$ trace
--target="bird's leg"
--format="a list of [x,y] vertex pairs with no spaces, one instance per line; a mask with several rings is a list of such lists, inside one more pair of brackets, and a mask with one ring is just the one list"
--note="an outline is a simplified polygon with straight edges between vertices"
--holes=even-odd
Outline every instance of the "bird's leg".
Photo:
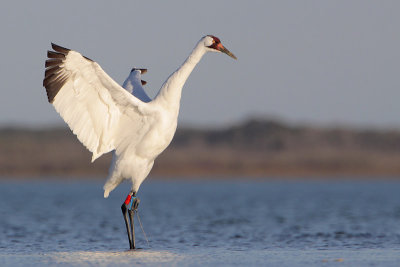
[[[126,200],[122,205],[121,208],[124,218],[124,219],[126,226],[129,242],[130,249],[132,249],[132,244],[131,233],[131,229],[128,220],[128,216],[127,211],[128,209],[126,203],[125,205]],[[130,196],[128,194],[127,201]]]
[[[135,249],[135,242],[134,223],[134,213],[137,209],[140,201],[139,198],[136,197],[136,193],[133,191],[131,191],[122,205],[121,208],[124,218],[126,226],[129,241],[130,247],[130,249]],[[128,212],[129,214],[129,223],[128,220]]]
[[128,209],[130,224],[131,230],[130,228],[131,232],[131,237],[130,239],[132,240],[131,247],[130,249],[134,249],[136,248],[135,241],[135,237],[134,220],[134,211],[132,209]]

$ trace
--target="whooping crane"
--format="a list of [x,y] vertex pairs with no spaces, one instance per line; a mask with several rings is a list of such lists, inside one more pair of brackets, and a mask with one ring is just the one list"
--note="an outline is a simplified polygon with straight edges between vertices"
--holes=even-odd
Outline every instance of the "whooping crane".
[[103,71],[99,64],[75,51],[57,45],[52,43],[53,50],[47,53],[48,58],[45,63],[46,70],[43,85],[46,89],[48,100],[52,104],[80,141],[92,154],[92,162],[105,153],[112,152],[113,156],[107,180],[104,186],[104,198],[108,197],[110,192],[125,179],[132,181],[132,188],[121,208],[123,213],[131,249],[135,248],[133,215],[139,205],[139,199],[135,196],[141,184],[148,175],[153,166],[155,158],[169,145],[176,131],[182,89],[189,75],[206,52],[222,52],[235,59],[234,55],[222,45],[219,39],[212,35],[206,35],[200,40],[184,62],[164,83],[155,98],[151,100],[145,92],[142,86],[141,74],[146,73],[146,69],[133,69],[122,87]]

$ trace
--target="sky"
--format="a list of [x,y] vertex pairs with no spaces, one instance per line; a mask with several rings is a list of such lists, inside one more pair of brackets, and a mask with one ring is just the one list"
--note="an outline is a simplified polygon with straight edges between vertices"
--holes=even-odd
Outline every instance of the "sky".
[[305,123],[319,125],[335,124],[357,126],[400,128],[400,1],[339,0],[335,1],[216,1],[203,0],[193,1],[75,1],[68,1],[4,1],[0,10],[0,79],[0,127],[13,126],[43,127],[66,125],[48,101],[42,83],[47,50],[52,42],[77,51],[98,62],[109,75],[121,85],[132,67],[148,68],[148,72],[143,77],[148,83],[145,87],[151,97],[155,96],[165,79],[180,66],[202,36],[212,34],[218,36],[226,47],[237,56],[237,61],[223,54],[211,53],[206,54],[190,76],[183,90],[179,121],[180,125],[203,127],[207,126],[221,127],[242,121],[248,118],[275,118],[297,124]]

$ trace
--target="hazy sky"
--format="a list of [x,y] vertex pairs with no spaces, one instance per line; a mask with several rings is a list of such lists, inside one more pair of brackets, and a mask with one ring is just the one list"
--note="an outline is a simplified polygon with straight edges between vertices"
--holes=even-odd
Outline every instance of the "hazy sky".
[[76,50],[99,63],[107,73],[121,84],[133,66],[149,68],[149,72],[142,77],[149,83],[145,86],[152,97],[157,93],[164,80],[183,62],[199,39],[205,34],[213,34],[219,37],[224,45],[238,57],[236,61],[223,54],[207,54],[196,68],[185,85],[181,102],[180,123],[187,125],[226,125],[252,116],[263,117],[278,117],[294,123],[307,122],[317,124],[337,123],[400,128],[400,1],[353,1],[349,0],[337,1],[210,1],[206,0],[188,1],[100,1],[57,1],[4,1],[0,10],[1,56],[0,125],[62,125],[63,121],[48,102],[42,84],[46,54],[51,42]]

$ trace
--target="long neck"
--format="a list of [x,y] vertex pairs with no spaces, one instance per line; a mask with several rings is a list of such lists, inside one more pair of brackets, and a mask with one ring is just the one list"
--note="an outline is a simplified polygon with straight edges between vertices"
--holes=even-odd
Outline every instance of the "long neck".
[[160,102],[160,104],[164,105],[170,108],[176,108],[176,112],[179,112],[179,107],[181,96],[182,89],[187,79],[204,54],[207,52],[203,44],[199,42],[188,57],[180,67],[173,73],[169,77],[163,85],[160,90],[155,99],[155,101]]

